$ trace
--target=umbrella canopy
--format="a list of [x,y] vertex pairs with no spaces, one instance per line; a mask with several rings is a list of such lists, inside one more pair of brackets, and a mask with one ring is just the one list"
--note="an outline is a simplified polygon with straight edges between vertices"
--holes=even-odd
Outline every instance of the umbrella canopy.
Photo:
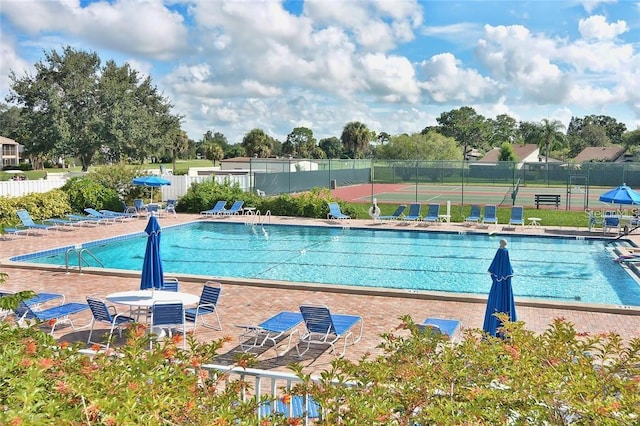
[[640,193],[639,193],[623,183],[624,184],[606,192],[599,197],[599,200],[605,203],[622,204],[630,205],[633,204],[640,204]]
[[[171,185],[171,182],[163,178],[153,175],[147,175],[143,176],[137,177],[132,180],[133,184],[138,185],[150,187],[152,188],[159,187],[166,185]],[[152,198],[153,196],[153,189],[151,195],[151,202],[153,202]]]
[[508,313],[510,321],[516,321],[517,319],[511,281],[513,271],[506,246],[507,244],[506,240],[501,240],[500,245],[488,270],[491,275],[492,283],[488,299],[483,328],[485,331],[493,336],[499,336],[498,329],[501,325],[500,320],[493,314],[498,313]]
[[163,282],[163,270],[160,252],[160,236],[161,228],[155,215],[151,215],[145,230],[148,236],[142,271],[140,288],[143,290],[148,289],[158,289],[162,288]]

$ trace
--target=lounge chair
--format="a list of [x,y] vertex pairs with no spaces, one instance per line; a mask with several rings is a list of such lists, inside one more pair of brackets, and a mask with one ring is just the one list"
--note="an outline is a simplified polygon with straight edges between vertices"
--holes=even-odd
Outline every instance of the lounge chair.
[[74,330],[85,327],[89,324],[81,327],[76,327],[69,316],[89,309],[89,305],[82,303],[67,303],[42,310],[35,310],[32,306],[32,302],[28,301],[21,301],[15,312],[19,323],[23,325],[26,320],[35,320],[39,322],[48,322],[51,327],[50,333],[53,334],[56,326],[62,323],[69,323]]
[[30,230],[42,230],[47,231],[50,229],[55,228],[55,226],[40,224],[35,223],[27,210],[22,209],[17,211],[17,214],[21,222],[23,227]]
[[103,345],[103,342],[95,342],[91,340],[94,327],[96,322],[107,324],[110,328],[105,347],[109,348],[112,338],[114,330],[117,329],[119,333],[120,337],[122,337],[122,328],[128,324],[135,322],[135,318],[118,313],[114,305],[108,306],[102,299],[89,296],[86,300],[92,312],[92,319],[90,325],[91,328],[88,337],[87,344],[96,344]]
[[[295,328],[303,322],[303,316],[298,312],[286,312],[284,311],[277,314],[257,325],[235,325],[243,330],[239,338],[241,349],[246,352],[253,348],[261,348],[270,343],[278,357],[285,354],[291,346],[293,336],[300,333]],[[286,348],[278,353],[278,343],[281,338],[286,338],[287,342]]]
[[208,210],[202,211],[199,213],[202,215],[208,216],[219,215],[225,208],[225,206],[227,202],[226,200],[218,200],[214,207]]
[[84,211],[91,217],[93,217],[107,221],[115,222],[119,220],[128,219],[128,218],[116,216],[110,214],[106,214],[96,210],[92,208],[85,208]]
[[[362,338],[363,328],[363,322],[362,317],[353,315],[336,314],[332,314],[327,306],[321,305],[301,305],[300,310],[303,317],[306,330],[300,337],[296,347],[297,352],[299,357],[305,354],[309,349],[312,344],[329,344],[333,353],[335,350],[335,344],[341,337],[344,343],[343,350],[338,356],[342,357],[345,353],[349,338],[352,340],[351,345],[355,344]],[[351,330],[357,323],[360,323],[359,331],[356,337]],[[300,345],[306,343],[306,349],[300,353]]]
[[147,208],[147,207],[143,200],[141,199],[134,199],[134,208],[135,208],[137,213],[141,213],[146,212]]
[[433,333],[446,335],[450,338],[453,338],[460,324],[459,320],[435,318],[431,317],[426,319],[423,323],[418,325],[418,328],[422,330],[429,330]]
[[44,224],[48,224],[52,226],[53,227],[61,227],[65,226],[74,228],[72,227],[80,226],[81,222],[75,220],[58,218],[51,218],[49,219],[45,219],[42,221]]
[[[206,281],[203,288],[197,308],[190,308],[186,309],[185,314],[186,321],[193,322],[193,331],[195,331],[197,324],[197,319],[200,318],[202,326],[213,329],[222,330],[222,326],[217,311],[217,305],[221,292],[221,287],[220,283],[213,281]],[[215,315],[217,323],[217,327],[208,323],[203,317],[211,314]]]
[[409,207],[409,213],[406,215],[401,216],[401,220],[406,221],[420,221],[422,220],[421,209],[421,204],[419,203],[411,203]]
[[330,220],[330,219],[339,220],[351,219],[351,216],[342,213],[339,204],[336,202],[330,202],[328,203],[329,211],[327,214],[327,219]]
[[[39,293],[34,296],[26,300],[27,304],[31,307],[32,310],[37,311],[42,310],[42,304],[59,299],[62,299],[62,304],[64,303],[65,297],[64,295],[56,293]],[[0,291],[0,297],[10,296],[14,296],[16,293]]]
[[25,228],[13,228],[9,227],[3,229],[3,234],[4,236],[11,235],[18,236],[22,235],[27,236],[29,233],[29,229]]
[[395,220],[399,220],[404,212],[407,206],[406,204],[402,204],[400,205],[399,205],[395,212],[390,215],[380,216],[377,217],[378,220],[383,221]]
[[517,225],[524,226],[523,211],[523,207],[521,206],[513,206],[511,209],[511,216],[509,221],[509,225]]
[[67,217],[71,220],[78,222],[79,225],[83,225],[92,224],[96,225],[101,224],[109,224],[114,222],[111,220],[106,220],[98,218],[94,216],[88,215],[84,216],[75,214],[68,214]]
[[138,215],[137,213],[133,213],[119,212],[114,211],[105,209],[103,209],[99,210],[99,212],[106,216],[111,217],[115,218],[113,219],[124,221],[132,219],[137,217]]
[[176,204],[177,204],[176,200],[172,199],[167,200],[167,203],[164,208],[164,212],[168,214],[173,214],[171,215],[176,216]]
[[497,209],[496,205],[486,205],[484,211],[484,215],[482,219],[482,223],[485,224],[492,223],[497,225],[498,224],[497,213]]
[[229,209],[222,209],[222,211],[218,214],[223,215],[236,215],[241,214],[243,213],[243,209],[244,201],[242,200],[236,200]]
[[432,203],[428,205],[428,211],[426,216],[422,218],[423,223],[424,222],[428,222],[435,223],[439,222],[439,215],[440,205],[438,204]]
[[127,205],[125,201],[123,199],[121,202],[123,208],[123,212],[126,213],[130,214],[137,215],[137,210],[135,206],[131,205],[132,206]]
[[481,209],[480,205],[471,205],[471,208],[470,215],[465,218],[464,222],[468,224],[478,223],[481,219]]

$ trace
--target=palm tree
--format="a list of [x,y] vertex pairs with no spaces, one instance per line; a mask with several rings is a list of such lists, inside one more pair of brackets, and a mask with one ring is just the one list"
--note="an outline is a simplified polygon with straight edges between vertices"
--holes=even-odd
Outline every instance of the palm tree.
[[365,124],[355,121],[346,124],[341,135],[341,139],[345,152],[350,154],[352,158],[359,158],[366,148],[371,140],[372,134]]
[[547,179],[547,185],[549,182],[549,167],[548,162],[549,156],[549,152],[551,145],[555,145],[562,142],[564,138],[564,133],[561,132],[564,130],[564,125],[558,120],[542,119],[542,136],[540,143],[544,145],[545,151],[545,164]]

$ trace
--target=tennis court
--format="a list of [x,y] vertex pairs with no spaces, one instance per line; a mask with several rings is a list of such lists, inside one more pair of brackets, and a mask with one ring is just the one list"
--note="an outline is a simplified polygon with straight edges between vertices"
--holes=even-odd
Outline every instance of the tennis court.
[[[515,186],[475,185],[442,185],[412,184],[373,184],[349,185],[332,190],[333,197],[356,203],[369,203],[375,197],[380,204],[407,203],[415,202],[424,203],[436,202],[443,203],[450,201],[452,205],[487,204],[494,204],[502,206],[520,205],[531,208],[535,208],[535,195],[560,195],[560,209],[581,210],[588,208],[605,207],[597,198],[609,188],[579,187],[580,186],[565,187],[518,186],[516,191]],[[555,208],[554,205],[540,205],[540,208]],[[515,191],[515,201],[511,197]]]

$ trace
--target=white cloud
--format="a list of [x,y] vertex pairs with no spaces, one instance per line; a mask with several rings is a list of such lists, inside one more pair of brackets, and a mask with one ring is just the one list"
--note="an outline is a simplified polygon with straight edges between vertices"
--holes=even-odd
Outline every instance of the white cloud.
[[444,103],[448,102],[464,104],[499,97],[500,85],[495,81],[480,74],[475,70],[460,67],[461,63],[450,52],[433,56],[430,60],[421,62],[422,72],[424,76],[424,80],[420,85],[435,102]]
[[393,56],[387,56],[381,53],[377,54],[367,54],[362,59],[362,63],[368,84],[374,95],[376,95],[389,102],[397,102],[405,100],[411,103],[419,101],[420,89],[415,78],[415,72],[413,66],[405,57]]
[[589,13],[590,13],[596,9],[599,5],[609,3],[615,3],[618,1],[616,0],[582,0],[582,4],[585,10]]
[[0,40],[3,40],[0,44],[0,102],[4,102],[5,97],[9,94],[9,88],[11,83],[9,77],[11,71],[14,71],[19,78],[25,74],[23,73],[33,71],[33,65],[28,63],[19,56],[17,52],[14,38],[0,29]]
[[604,16],[600,15],[594,15],[580,20],[578,25],[580,33],[584,39],[607,40],[613,39],[629,30],[629,29],[625,21],[619,20],[615,23],[608,24]]

